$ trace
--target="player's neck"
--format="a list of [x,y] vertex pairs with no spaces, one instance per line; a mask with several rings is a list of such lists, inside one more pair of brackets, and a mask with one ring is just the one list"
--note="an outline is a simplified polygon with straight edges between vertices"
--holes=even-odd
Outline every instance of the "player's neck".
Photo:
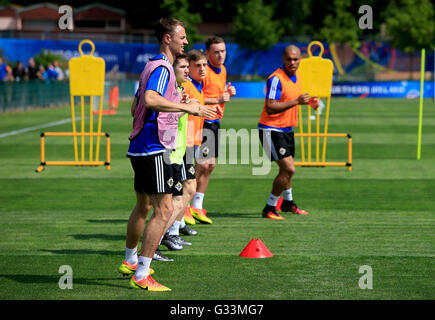
[[191,76],[189,77],[193,80],[191,81],[194,81],[198,84],[200,85],[200,83],[201,85],[203,80],[201,78],[197,79],[196,79]]
[[212,63],[209,61],[208,60],[208,64],[212,67],[216,69],[220,69],[222,65],[223,64],[220,64],[216,65]]
[[160,49],[159,53],[164,54],[168,60],[170,64],[173,64],[175,60],[175,57],[170,50],[169,47],[165,46],[161,46]]

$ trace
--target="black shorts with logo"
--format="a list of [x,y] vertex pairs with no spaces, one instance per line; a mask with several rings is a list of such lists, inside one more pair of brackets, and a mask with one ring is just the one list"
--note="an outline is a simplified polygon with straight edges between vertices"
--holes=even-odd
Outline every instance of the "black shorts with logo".
[[185,180],[184,165],[173,163],[171,165],[173,177],[172,195],[175,196],[182,196],[183,194],[183,183]]
[[259,137],[261,142],[263,146],[264,151],[268,156],[271,161],[276,161],[290,156],[294,157],[295,153],[295,146],[294,133],[293,131],[287,132],[276,131],[264,129],[259,129]]
[[203,140],[199,150],[199,155],[198,153],[197,158],[207,159],[210,158],[217,158],[219,149],[219,140],[220,142],[219,136],[220,122],[208,122],[204,121],[203,130]]
[[195,174],[194,161],[194,147],[186,147],[186,152],[183,158],[183,163],[185,176],[185,180],[195,179],[196,178]]
[[130,160],[135,174],[134,177],[134,187],[135,191],[141,194],[146,194],[151,195],[163,193],[172,193],[172,188],[174,184],[174,180],[172,174],[172,168],[169,161],[164,160],[169,158],[167,151],[159,153],[145,156],[130,156]]

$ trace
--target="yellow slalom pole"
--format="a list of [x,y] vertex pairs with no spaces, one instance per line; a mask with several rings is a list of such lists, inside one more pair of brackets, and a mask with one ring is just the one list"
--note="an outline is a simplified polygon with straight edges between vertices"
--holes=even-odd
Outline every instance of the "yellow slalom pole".
[[[103,101],[104,96],[102,94],[100,97],[100,101],[98,119],[98,127],[97,132],[100,133],[101,131],[102,119]],[[96,154],[95,159],[97,162],[99,157],[100,139],[100,136],[97,136],[96,150]]]
[[352,139],[350,135],[348,135],[348,162],[349,166],[348,167],[348,171],[352,171]]
[[90,99],[90,118],[89,131],[91,134],[89,137],[89,161],[92,161],[93,153],[93,135],[92,137],[93,131],[93,97],[91,94]]
[[[82,134],[83,134],[85,133],[85,124],[84,105],[84,96],[81,96],[81,130]],[[85,151],[85,142],[84,135],[83,135],[82,135],[81,144],[81,159],[82,163],[84,161]]]
[[302,162],[305,162],[305,151],[304,147],[303,130],[303,123],[301,107],[299,105],[299,111],[298,109],[299,115],[299,125],[300,131],[299,129],[301,136],[300,134],[301,140],[301,154]]
[[[320,119],[319,106],[316,110],[316,133],[319,134],[320,132]],[[320,138],[318,135],[316,138],[316,161],[319,162],[319,154]]]
[[423,107],[424,91],[424,83],[425,63],[425,49],[422,49],[421,54],[421,68],[420,87],[419,116],[418,137],[417,156],[417,160],[420,160],[421,156],[421,151],[422,131]]
[[[324,133],[327,134],[328,130],[328,124],[330,108],[330,97],[328,97],[326,111],[324,129]],[[323,145],[322,162],[325,162],[326,154],[326,147],[327,139],[326,135],[324,136]]]
[[311,162],[311,108],[308,104],[307,109],[307,117],[308,121],[307,126],[307,131],[310,135],[307,137],[308,141],[307,151],[308,155],[307,154],[308,162]]
[[[75,113],[74,106],[74,97],[75,96],[71,95],[71,102],[72,120],[72,125],[73,133],[76,133]],[[78,161],[78,153],[77,140],[77,136],[73,136],[74,150],[75,161]]]
[[107,164],[106,165],[106,169],[108,170],[112,169],[110,167],[111,155],[110,142],[110,138],[109,134],[106,133],[106,160]]

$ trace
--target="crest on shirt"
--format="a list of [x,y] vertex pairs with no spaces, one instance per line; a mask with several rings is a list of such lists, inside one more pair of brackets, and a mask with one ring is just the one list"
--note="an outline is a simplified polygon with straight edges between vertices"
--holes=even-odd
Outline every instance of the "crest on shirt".
[[167,123],[173,123],[178,122],[178,116],[176,112],[170,112],[172,113],[168,113],[167,119]]
[[188,170],[191,175],[195,175],[195,170],[193,166],[192,167],[191,166],[189,170]]
[[168,187],[172,187],[174,183],[174,181],[172,177],[167,181],[167,184],[170,186]]
[[202,151],[203,155],[206,156],[208,155],[209,151],[210,151],[208,147],[204,147]]
[[174,186],[177,191],[180,191],[182,188],[183,187],[181,183],[179,182]]
[[280,148],[279,153],[282,155],[284,155],[286,151],[285,148],[281,147],[283,148]]

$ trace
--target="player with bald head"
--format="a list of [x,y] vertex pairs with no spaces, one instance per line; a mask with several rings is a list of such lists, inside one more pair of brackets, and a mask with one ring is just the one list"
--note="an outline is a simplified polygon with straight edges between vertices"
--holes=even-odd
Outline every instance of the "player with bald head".
[[306,93],[302,93],[300,76],[298,69],[301,58],[301,53],[299,48],[294,45],[289,45],[284,49],[282,57],[283,65],[272,73],[268,78],[267,83],[267,91],[263,109],[258,125],[260,140],[266,153],[272,161],[276,162],[279,167],[279,172],[273,182],[273,187],[266,205],[263,211],[263,217],[276,220],[284,220],[285,218],[276,211],[276,205],[282,193],[283,197],[283,202],[281,206],[281,211],[285,212],[289,212],[301,215],[307,215],[306,211],[299,208],[293,200],[292,189],[292,181],[295,171],[294,159],[295,151],[295,145],[293,128],[298,126],[298,106],[309,104],[310,96]]

